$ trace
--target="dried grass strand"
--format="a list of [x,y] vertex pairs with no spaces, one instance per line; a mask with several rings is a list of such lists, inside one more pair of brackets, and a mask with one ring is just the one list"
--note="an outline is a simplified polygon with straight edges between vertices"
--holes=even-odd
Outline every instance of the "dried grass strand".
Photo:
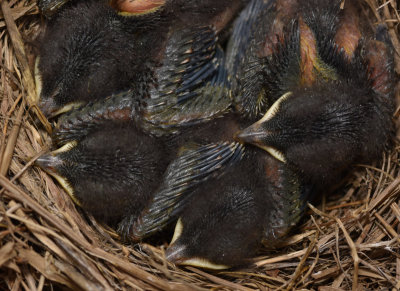
[[[15,53],[20,65],[22,72],[22,77],[23,83],[28,93],[27,98],[28,103],[31,107],[37,104],[38,96],[36,96],[36,90],[35,84],[29,65],[26,55],[23,41],[12,14],[7,1],[1,1],[1,8],[3,15],[7,28],[9,34],[14,47]],[[42,123],[43,125],[49,133],[52,131],[51,126],[41,111],[36,108],[38,107],[34,107],[34,112]]]
[[14,123],[14,125],[10,133],[7,144],[3,153],[2,154],[1,164],[0,169],[0,175],[6,175],[12,159],[14,150],[18,136],[21,125],[23,113],[24,113],[24,101],[22,101],[22,103],[18,111],[16,119]]

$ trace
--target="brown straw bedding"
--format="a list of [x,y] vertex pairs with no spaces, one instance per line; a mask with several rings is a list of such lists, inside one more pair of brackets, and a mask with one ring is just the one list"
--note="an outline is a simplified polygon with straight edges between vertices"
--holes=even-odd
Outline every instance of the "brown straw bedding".
[[[35,95],[34,80],[31,73],[33,41],[38,32],[41,21],[35,1],[23,0],[2,0],[1,4],[0,23],[1,76],[0,109],[0,193],[0,279],[1,289],[18,290],[38,290],[64,287],[75,290],[132,290],[167,289],[188,290],[206,289],[231,290],[269,289],[324,290],[400,290],[400,167],[399,163],[400,147],[397,141],[394,150],[383,154],[382,162],[375,165],[357,165],[345,184],[328,197],[323,198],[320,204],[309,207],[308,215],[304,218],[301,225],[275,250],[261,250],[253,265],[217,272],[205,271],[190,267],[176,267],[167,262],[164,257],[165,245],[156,244],[122,245],[111,231],[103,228],[77,210],[68,196],[47,174],[31,166],[33,160],[49,147],[50,139],[39,119],[43,120],[31,102]],[[398,2],[384,0],[359,0],[364,2],[364,11],[372,25],[386,21],[396,52],[396,72],[400,74],[400,51],[399,32],[400,20]],[[394,120],[398,126],[400,110],[397,106]],[[400,94],[397,86],[397,105]]]

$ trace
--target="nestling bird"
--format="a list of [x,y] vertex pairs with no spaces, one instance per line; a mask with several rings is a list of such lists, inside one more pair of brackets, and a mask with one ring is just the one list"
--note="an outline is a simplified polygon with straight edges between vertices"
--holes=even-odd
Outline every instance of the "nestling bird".
[[245,152],[243,159],[237,162],[227,169],[221,178],[212,180],[206,184],[199,186],[186,206],[177,223],[172,241],[166,252],[166,258],[170,261],[177,264],[197,266],[212,269],[223,269],[248,262],[256,253],[263,241],[270,246],[276,244],[298,221],[303,211],[309,190],[304,187],[296,174],[288,169],[286,165],[262,151],[250,146]]
[[[37,84],[40,88],[40,107],[47,116],[52,116],[63,112],[94,99],[103,98],[114,93],[134,87],[134,80],[140,87],[140,81],[147,73],[145,56],[154,56],[156,51],[160,49],[152,40],[155,36],[156,27],[161,27],[151,18],[144,19],[140,22],[128,25],[123,22],[124,18],[120,16],[110,7],[101,1],[83,1],[64,9],[53,19],[48,22],[45,33],[40,40],[39,54],[36,68]],[[144,33],[147,37],[141,37]]]
[[144,134],[132,123],[119,124],[110,122],[99,130],[94,131],[79,142],[73,141],[66,144],[58,150],[42,156],[35,163],[55,177],[77,204],[100,220],[115,226],[126,216],[136,217],[145,207],[159,183],[160,178],[166,169],[168,164],[165,148],[156,139]]
[[[218,60],[214,59],[215,48],[210,47],[210,51],[202,51],[203,55],[208,54],[209,66],[200,71],[201,67],[190,67],[191,72],[179,71],[171,66],[171,42],[186,41],[186,56],[181,61],[191,57],[191,42],[201,41],[187,38],[190,31],[196,37],[194,31],[209,30],[209,35],[199,34],[205,38],[201,40],[203,45],[216,46],[216,42],[212,42],[219,30],[223,29],[240,7],[240,0],[226,0],[216,3],[209,1],[204,2],[190,1],[183,3],[172,0],[165,3],[158,1],[149,1],[160,6],[154,11],[129,17],[114,10],[106,1],[93,0],[89,1],[74,1],[47,22],[44,34],[39,38],[40,43],[35,75],[40,96],[40,108],[49,118],[91,101],[100,99],[115,93],[130,89],[136,93],[137,97],[148,100],[156,92],[160,82],[165,82],[165,86],[176,84],[180,77],[170,74],[179,72],[181,76],[186,73],[205,82],[210,81],[211,65],[218,68]],[[205,62],[201,57],[198,61]]]
[[238,134],[237,139],[247,143],[251,143],[264,149],[280,160],[289,164],[299,171],[306,183],[320,186],[321,190],[328,189],[340,180],[354,163],[368,163],[380,157],[390,140],[392,129],[391,116],[392,110],[391,103],[376,95],[366,83],[356,83],[339,80],[338,81],[315,85],[310,88],[302,88],[285,94],[271,108],[262,119]]
[[[303,55],[301,54],[302,36],[301,21],[292,31],[282,46],[278,46],[276,53],[262,60],[260,81],[263,98],[275,97],[278,93],[282,95],[276,100],[261,119],[237,135],[237,140],[259,146],[300,173],[304,183],[317,186],[315,191],[327,190],[339,181],[352,165],[359,163],[368,163],[378,158],[390,143],[393,131],[391,118],[393,111],[393,80],[392,55],[390,47],[381,41],[372,39],[363,41],[358,37],[342,36],[347,30],[342,27],[357,29],[351,31],[355,36],[359,34],[358,27],[352,23],[347,25],[337,21],[341,13],[339,7],[340,1],[324,2],[318,7],[326,9],[320,14],[303,12],[305,23],[312,29],[316,54],[314,58],[307,55],[306,60],[311,61],[313,69],[309,71],[302,69]],[[286,56],[286,73],[278,73],[276,65],[281,63],[280,56]],[[322,31],[316,30],[325,27],[327,23],[335,23],[336,30],[328,31],[329,39]],[[290,64],[302,59],[299,68]],[[343,17],[344,21],[350,17]]]

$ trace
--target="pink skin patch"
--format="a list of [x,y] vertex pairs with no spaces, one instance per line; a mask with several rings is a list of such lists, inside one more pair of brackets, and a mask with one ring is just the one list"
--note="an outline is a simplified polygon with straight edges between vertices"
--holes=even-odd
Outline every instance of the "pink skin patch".
[[361,37],[361,33],[359,29],[360,23],[359,18],[357,12],[353,6],[347,6],[344,10],[344,14],[342,19],[340,22],[339,27],[336,33],[335,37],[335,41],[339,47],[343,48],[348,58],[351,59]]
[[301,17],[299,20],[300,36],[300,41],[301,63],[301,84],[306,86],[310,86],[315,80],[314,68],[317,61],[316,41],[313,33],[309,27],[305,24]]
[[261,52],[260,52],[259,56],[262,57],[268,56],[274,53],[274,50],[278,42],[282,41],[283,37],[284,27],[286,27],[295,16],[297,12],[297,0],[279,0],[275,2],[276,8],[276,15],[272,25],[271,29],[266,37],[266,40],[263,47]]
[[369,77],[372,81],[372,88],[377,92],[385,96],[389,96],[391,94],[392,90],[393,77],[389,69],[390,65],[390,55],[388,47],[382,42],[375,40],[371,40],[367,45],[365,58],[368,62],[368,67]]
[[165,4],[166,0],[116,0],[112,1],[112,6],[118,10],[119,12],[128,14],[137,15],[149,13],[157,10],[157,9]]

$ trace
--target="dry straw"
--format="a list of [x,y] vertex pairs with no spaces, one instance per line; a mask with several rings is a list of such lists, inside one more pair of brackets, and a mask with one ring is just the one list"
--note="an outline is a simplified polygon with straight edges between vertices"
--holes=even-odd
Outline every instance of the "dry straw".
[[[89,218],[85,218],[75,207],[64,191],[46,174],[30,165],[50,143],[48,135],[44,130],[48,125],[32,104],[35,97],[34,83],[30,69],[32,64],[32,41],[38,33],[41,21],[35,1],[23,0],[2,0],[0,15],[0,195],[0,288],[12,290],[38,290],[63,286],[75,290],[128,290],[169,289],[186,290],[209,289],[230,290],[309,289],[325,291],[342,290],[400,290],[400,204],[399,145],[391,152],[384,153],[382,162],[374,166],[358,165],[344,187],[324,199],[320,205],[309,206],[309,213],[300,226],[277,250],[262,250],[253,265],[221,272],[209,272],[191,267],[177,268],[164,260],[164,245],[154,247],[146,244],[132,246],[119,244],[109,233]],[[396,1],[360,0],[371,25],[386,22],[396,51],[396,72],[400,72],[399,12]],[[400,109],[398,106],[393,120],[399,124]],[[400,97],[397,90],[396,99]]]

